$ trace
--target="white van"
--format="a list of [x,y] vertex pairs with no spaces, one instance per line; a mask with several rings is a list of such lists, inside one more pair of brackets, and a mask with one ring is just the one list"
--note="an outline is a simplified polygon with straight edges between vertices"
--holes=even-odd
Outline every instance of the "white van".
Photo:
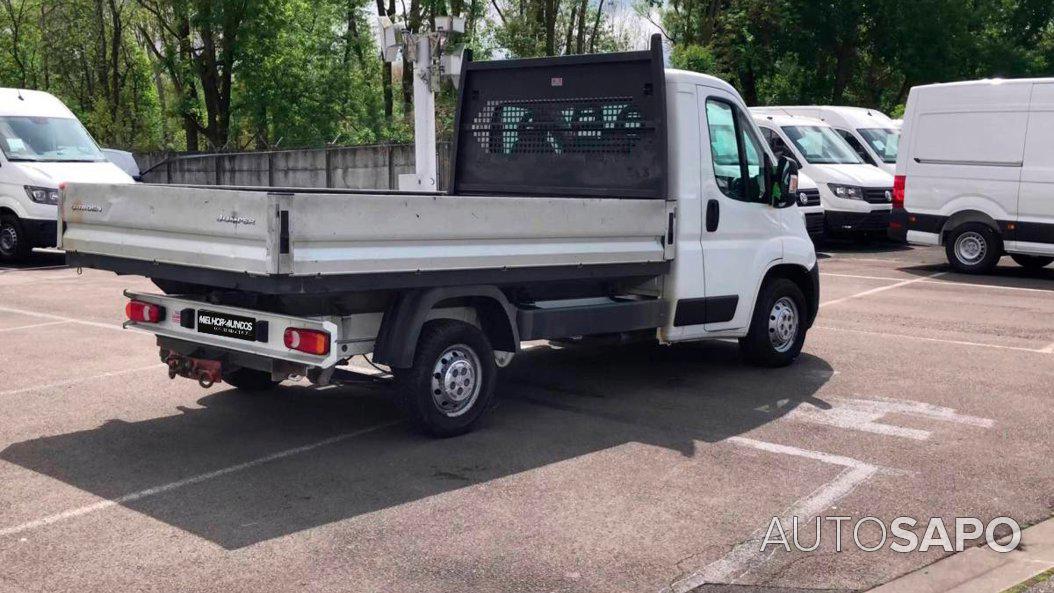
[[896,122],[883,113],[875,109],[841,106],[777,106],[763,108],[767,113],[779,113],[816,118],[828,124],[854,149],[864,162],[881,168],[892,175],[894,171],[899,147],[900,127]]
[[989,272],[1006,253],[1024,267],[1039,268],[1054,262],[1054,79],[1026,79],[1018,80],[985,80],[914,87],[909,94],[904,120],[902,149],[896,167],[895,218],[891,230],[915,244],[944,245],[951,265],[958,271],[974,273]]
[[832,128],[820,120],[806,117],[767,113],[762,108],[752,110],[755,122],[777,157],[785,155],[800,163],[802,173],[816,183],[825,213],[826,231],[832,234],[846,233],[885,234],[888,229],[892,198],[893,182],[892,175],[876,167],[866,164]]
[[133,179],[107,159],[75,116],[59,99],[45,92],[0,88],[0,262],[13,262],[26,257],[33,247],[55,247],[58,194],[59,185],[68,181],[109,183],[131,183]]

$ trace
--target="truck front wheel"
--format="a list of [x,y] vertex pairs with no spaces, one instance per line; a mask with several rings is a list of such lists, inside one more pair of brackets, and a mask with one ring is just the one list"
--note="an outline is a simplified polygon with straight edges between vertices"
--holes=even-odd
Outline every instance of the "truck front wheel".
[[469,432],[480,419],[490,404],[495,388],[497,369],[493,350],[486,336],[475,326],[460,321],[448,320],[434,320],[424,325],[416,348],[412,368],[396,370],[396,378],[403,406],[415,428],[439,438],[455,436]]
[[800,288],[791,280],[784,278],[774,278],[764,284],[758,297],[748,334],[739,341],[743,357],[749,362],[760,366],[775,367],[787,366],[797,358],[803,348],[806,332],[808,309],[805,297]]
[[7,263],[17,262],[25,259],[30,255],[32,248],[31,241],[19,219],[14,216],[5,216],[0,219],[0,261]]

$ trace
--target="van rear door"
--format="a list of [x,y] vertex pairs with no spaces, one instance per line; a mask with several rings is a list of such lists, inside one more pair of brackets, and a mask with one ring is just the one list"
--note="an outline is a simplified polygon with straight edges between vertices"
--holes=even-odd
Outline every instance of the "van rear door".
[[1013,237],[1013,243],[1006,246],[1011,249],[1019,249],[1032,253],[1054,254],[1054,132],[1054,82],[1033,84],[1020,188],[1017,217],[1017,227]]

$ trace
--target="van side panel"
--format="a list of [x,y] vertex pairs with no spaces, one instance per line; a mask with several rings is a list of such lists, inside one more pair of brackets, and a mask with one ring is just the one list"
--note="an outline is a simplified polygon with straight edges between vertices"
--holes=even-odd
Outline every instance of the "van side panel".
[[1028,132],[1025,148],[1017,219],[1018,223],[1013,243],[1006,245],[1008,249],[1036,253],[1054,254],[1054,83],[1034,84],[1032,95]]
[[1004,224],[1015,221],[1031,84],[993,84],[941,85],[914,88],[909,103],[910,117],[905,124],[897,173],[907,175],[906,209],[923,222],[912,230],[916,232],[939,233],[952,216],[964,212],[978,213],[977,218]]

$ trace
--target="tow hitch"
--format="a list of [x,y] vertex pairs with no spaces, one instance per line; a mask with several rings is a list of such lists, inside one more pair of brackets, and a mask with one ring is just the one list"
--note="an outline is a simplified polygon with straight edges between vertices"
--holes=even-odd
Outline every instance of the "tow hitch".
[[168,368],[169,379],[174,379],[176,375],[196,380],[202,388],[208,388],[217,383],[222,382],[221,362],[218,361],[192,358],[171,352],[164,361]]

